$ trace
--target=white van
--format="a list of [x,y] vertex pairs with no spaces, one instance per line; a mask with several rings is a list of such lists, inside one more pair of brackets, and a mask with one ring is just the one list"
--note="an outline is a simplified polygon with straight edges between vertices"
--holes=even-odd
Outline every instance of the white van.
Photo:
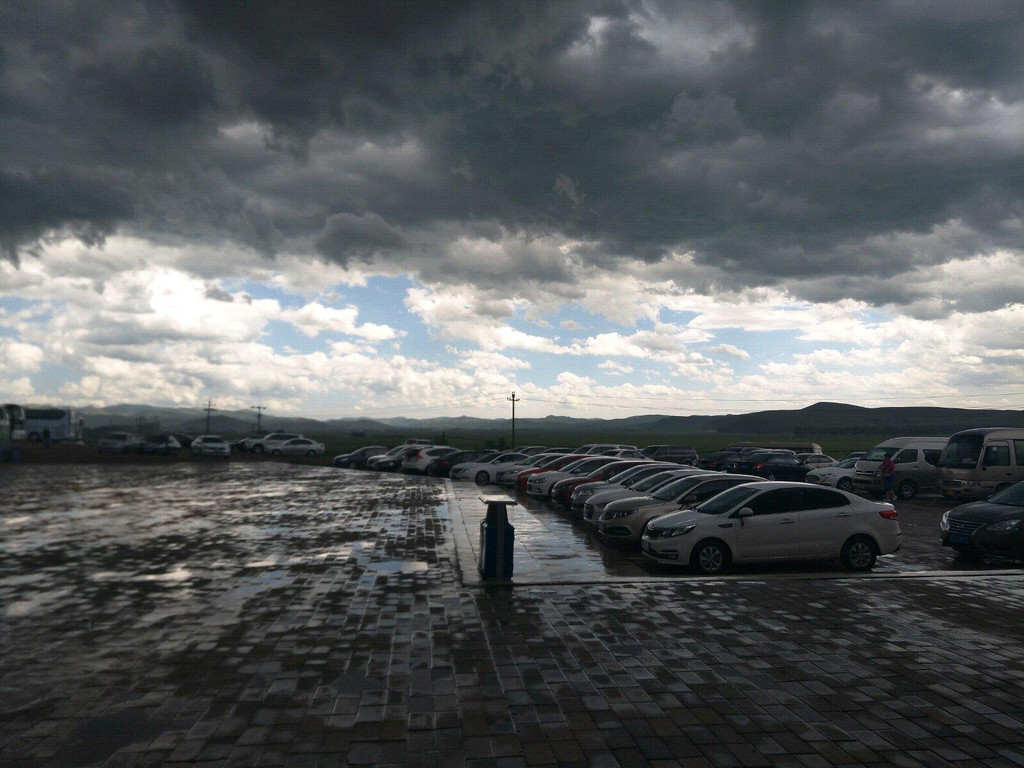
[[938,462],[940,491],[948,498],[960,500],[983,499],[1024,479],[1024,428],[987,427],[961,431],[951,437]]
[[879,465],[886,456],[891,456],[896,466],[896,472],[894,489],[898,497],[904,499],[914,498],[918,493],[939,492],[937,461],[950,438],[947,437],[898,437],[882,442],[867,452],[855,465],[855,474],[853,480],[854,492],[860,494],[883,495],[884,483],[879,471]]

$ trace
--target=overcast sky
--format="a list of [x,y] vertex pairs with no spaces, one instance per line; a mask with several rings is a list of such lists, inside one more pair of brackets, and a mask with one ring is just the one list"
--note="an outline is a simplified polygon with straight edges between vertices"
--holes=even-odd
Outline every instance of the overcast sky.
[[824,399],[865,405],[1024,406],[1024,5],[1018,2],[521,2],[61,2],[5,0],[0,6],[0,399],[24,403],[214,405],[314,416],[506,416],[515,389],[519,416],[723,413],[801,407]]

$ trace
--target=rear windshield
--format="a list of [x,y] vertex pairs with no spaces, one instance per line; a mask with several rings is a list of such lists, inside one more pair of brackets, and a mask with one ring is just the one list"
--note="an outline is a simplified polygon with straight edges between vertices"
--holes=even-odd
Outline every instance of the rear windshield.
[[632,486],[632,490],[643,492],[659,486],[665,482],[679,476],[673,471],[667,471],[655,474],[639,482]]
[[668,501],[685,492],[699,483],[705,480],[705,476],[697,476],[685,477],[667,484],[655,492],[651,494],[655,499]]

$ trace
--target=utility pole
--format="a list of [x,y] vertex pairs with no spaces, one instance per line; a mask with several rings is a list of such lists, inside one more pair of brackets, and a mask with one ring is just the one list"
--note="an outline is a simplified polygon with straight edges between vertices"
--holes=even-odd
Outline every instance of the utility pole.
[[207,405],[203,409],[206,413],[206,429],[205,433],[209,435],[210,427],[210,421],[211,413],[216,410],[212,405],[212,400],[208,400]]
[[262,411],[268,408],[264,406],[257,405],[252,407],[250,408],[257,411],[257,420],[256,431],[258,434],[261,430],[261,421]]
[[511,448],[515,448],[516,444],[515,431],[515,403],[521,401],[521,398],[517,398],[515,391],[513,391],[511,397],[505,398],[512,403],[512,443]]

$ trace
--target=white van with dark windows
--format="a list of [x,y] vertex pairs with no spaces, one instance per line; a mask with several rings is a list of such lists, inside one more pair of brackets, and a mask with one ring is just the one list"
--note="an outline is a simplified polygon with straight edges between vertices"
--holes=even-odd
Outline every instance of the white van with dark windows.
[[891,457],[896,465],[894,490],[899,498],[910,499],[921,493],[938,493],[939,487],[938,460],[949,439],[945,437],[896,437],[879,444],[867,452],[855,465],[855,474],[853,480],[854,492],[864,495],[883,495],[884,483],[878,467],[887,455]]
[[938,462],[940,491],[947,498],[966,501],[983,499],[1016,483],[1024,480],[1024,428],[988,427],[961,431],[951,437]]

